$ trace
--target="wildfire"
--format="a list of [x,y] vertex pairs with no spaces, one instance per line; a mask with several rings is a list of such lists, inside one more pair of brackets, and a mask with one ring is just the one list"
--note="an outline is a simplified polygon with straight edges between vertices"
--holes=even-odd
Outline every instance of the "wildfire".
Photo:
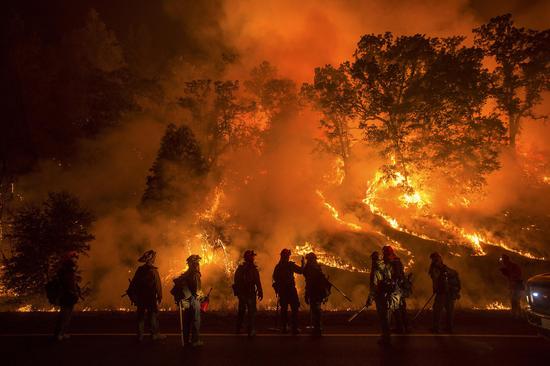
[[348,222],[340,218],[340,215],[337,209],[329,203],[326,200],[323,193],[319,190],[315,191],[322,200],[323,204],[329,211],[335,220],[342,224],[346,226],[350,229],[354,231],[362,231],[362,227],[361,226],[351,222]]
[[359,268],[345,261],[341,258],[327,253],[321,249],[313,246],[312,244],[306,241],[303,245],[296,245],[294,250],[296,254],[300,256],[304,256],[310,252],[314,252],[317,256],[318,262],[326,266],[351,272],[366,273],[370,272],[365,268]]
[[510,307],[505,305],[501,302],[497,301],[494,302],[489,304],[484,307],[474,307],[475,310],[495,310],[500,311],[505,310],[509,310],[512,308]]
[[[391,188],[405,188],[405,193],[399,196],[398,199],[402,207],[407,208],[413,206],[424,211],[422,217],[430,217],[434,219],[434,223],[439,223],[440,229],[457,237],[459,244],[464,244],[472,248],[474,255],[482,256],[487,254],[483,246],[488,245],[502,248],[506,250],[531,259],[545,260],[545,258],[537,256],[526,250],[518,249],[510,246],[502,241],[490,240],[487,235],[483,235],[478,232],[472,232],[460,227],[446,219],[436,215],[430,214],[425,211],[429,206],[431,202],[427,193],[422,192],[416,184],[414,179],[406,178],[402,173],[398,172],[388,179],[380,170],[375,175],[373,180],[369,181],[365,197],[362,202],[368,206],[371,212],[382,218],[394,229],[429,240],[441,242],[439,239],[430,237],[424,234],[412,231],[400,225],[397,219],[389,215],[379,208],[376,202],[379,200],[380,192]],[[463,207],[467,207],[472,203],[467,198],[462,197],[459,202]],[[452,201],[449,205],[453,206]],[[392,162],[396,161],[392,158]]]
[[439,218],[439,221],[444,228],[455,233],[457,233],[462,237],[470,242],[474,247],[474,248],[478,248],[477,255],[484,255],[487,253],[482,249],[482,244],[487,245],[503,248],[504,249],[530,259],[543,260],[547,259],[544,257],[537,256],[528,251],[520,249],[514,248],[507,244],[502,241],[497,241],[488,239],[488,236],[477,232],[467,232],[465,229],[458,227],[454,224],[442,218]]
[[56,311],[55,307],[45,308],[37,308],[30,304],[26,304],[26,305],[21,306],[15,310],[18,312],[52,312]]

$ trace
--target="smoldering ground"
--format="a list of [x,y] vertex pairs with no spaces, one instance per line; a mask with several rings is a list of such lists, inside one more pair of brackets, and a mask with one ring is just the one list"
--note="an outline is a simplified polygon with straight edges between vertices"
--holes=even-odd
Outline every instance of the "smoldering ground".
[[[66,190],[78,196],[99,217],[93,229],[95,238],[90,253],[81,262],[85,282],[89,282],[94,292],[83,306],[119,308],[128,306],[128,301],[121,298],[140,254],[151,247],[157,250],[159,268],[168,290],[171,276],[185,269],[185,258],[193,251],[202,251],[196,216],[211,207],[219,179],[206,179],[207,193],[202,206],[191,212],[184,212],[176,219],[160,215],[146,221],[138,209],[148,171],[155,159],[165,127],[170,123],[189,125],[201,140],[200,129],[176,102],[182,94],[184,82],[195,79],[247,79],[252,69],[265,59],[277,67],[280,77],[302,82],[310,81],[315,67],[350,59],[360,35],[388,31],[398,34],[424,33],[435,36],[466,35],[471,43],[471,29],[493,16],[513,9],[520,25],[542,27],[539,13],[545,2],[496,4],[491,7],[466,1],[360,2],[304,1],[299,4],[288,1],[259,2],[249,1],[211,1],[193,2],[166,0],[155,6],[138,3],[117,20],[122,7],[102,3],[90,4],[117,38],[124,60],[121,64],[155,81],[153,86],[132,93],[138,107],[120,118],[117,124],[92,137],[79,138],[74,156],[42,157],[32,172],[18,179],[17,188],[27,201],[40,201],[48,191]],[[478,257],[467,251],[459,253],[461,245],[448,249],[441,241],[424,239],[396,230],[367,212],[360,203],[380,164],[377,156],[358,143],[345,188],[327,184],[326,175],[335,175],[334,159],[316,152],[319,115],[307,110],[280,112],[261,136],[264,142],[262,155],[250,146],[226,154],[222,170],[215,173],[224,177],[223,194],[218,211],[228,214],[226,233],[232,238],[225,257],[220,248],[214,251],[213,263],[203,265],[204,287],[214,286],[213,307],[225,307],[232,304],[225,259],[236,264],[245,248],[255,248],[266,293],[266,304],[274,305],[270,275],[281,249],[309,242],[359,268],[367,268],[370,252],[396,240],[404,249],[398,252],[416,275],[414,303],[420,303],[430,291],[426,259],[431,251],[444,251],[450,264],[464,275],[464,306],[478,306],[501,299],[506,289],[500,283],[494,296],[493,284],[499,280],[496,259],[501,250],[488,248],[488,256]],[[502,169],[489,176],[483,199],[469,208],[437,212],[473,229],[485,218],[502,212],[509,207],[547,215],[547,185],[526,191],[522,170],[503,156]],[[363,302],[368,287],[366,274],[330,269],[332,280],[354,296],[356,306]],[[521,236],[516,232],[502,232],[502,239],[549,258],[548,243],[529,241],[530,235]],[[549,162],[548,150],[537,141],[547,128],[533,122],[523,135],[523,145],[540,151],[542,162]],[[329,203],[337,209],[341,220],[361,225],[361,230],[355,231],[335,219],[324,203]],[[407,225],[411,210],[391,206],[396,218]],[[532,274],[543,266],[537,261],[532,263],[518,257]],[[444,202],[445,190],[431,187],[438,199],[432,205]],[[329,306],[346,306],[341,297],[333,295]],[[103,59],[116,56],[99,47]],[[320,190],[325,194],[326,202],[316,193]],[[185,185],[187,180],[183,176],[178,184]],[[164,307],[172,303],[166,295]],[[87,9],[81,9],[75,12],[86,15]]]

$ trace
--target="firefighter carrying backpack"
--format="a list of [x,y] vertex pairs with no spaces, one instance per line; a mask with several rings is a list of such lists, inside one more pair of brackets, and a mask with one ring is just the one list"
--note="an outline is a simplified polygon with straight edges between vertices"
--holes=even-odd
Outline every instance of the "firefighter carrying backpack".
[[56,276],[47,282],[45,286],[46,294],[48,300],[50,304],[55,306],[59,305],[60,301],[61,293],[61,284],[59,278]]

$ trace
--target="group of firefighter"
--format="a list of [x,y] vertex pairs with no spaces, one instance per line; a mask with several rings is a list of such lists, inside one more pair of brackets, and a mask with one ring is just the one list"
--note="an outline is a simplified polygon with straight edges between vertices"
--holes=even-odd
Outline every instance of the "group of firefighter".
[[[323,305],[327,300],[334,286],[323,272],[315,253],[308,253],[299,265],[290,260],[292,251],[284,248],[280,253],[280,259],[273,271],[272,282],[280,309],[280,332],[286,333],[290,332],[295,335],[299,333],[298,315],[300,304],[295,281],[295,273],[305,277],[305,294],[304,299],[310,310],[312,336],[322,335],[321,317]],[[411,275],[406,275],[403,264],[391,246],[383,246],[381,255],[377,250],[371,254],[370,289],[364,309],[375,304],[382,334],[378,344],[385,346],[390,345],[390,332],[409,333],[406,302],[412,293]],[[174,285],[170,292],[179,308],[182,342],[184,346],[199,347],[203,345],[200,338],[201,312],[208,306],[209,294],[202,293],[200,265],[201,256],[193,254],[186,259],[188,270],[173,280]],[[140,343],[144,339],[146,319],[148,321],[153,341],[166,338],[159,331],[158,312],[162,297],[162,287],[158,270],[155,266],[156,252],[150,249],[137,260],[144,264],[139,266],[126,292],[131,301],[137,308],[137,336]],[[258,268],[255,262],[256,252],[247,249],[234,275],[233,292],[238,299],[238,311],[235,333],[240,334],[244,324],[249,337],[256,336],[255,321],[258,300],[263,300],[263,291]],[[430,255],[431,263],[428,272],[432,280],[433,294],[426,305],[434,298],[432,332],[439,333],[442,316],[445,310],[444,332],[453,333],[453,317],[455,301],[460,298],[461,285],[457,271],[445,265],[440,254],[435,252]],[[69,337],[66,332],[75,305],[81,297],[77,264],[78,257],[76,253],[67,253],[57,273],[57,291],[47,288],[49,300],[60,307],[54,336],[58,341]],[[501,271],[508,281],[513,315],[520,316],[520,300],[523,283],[520,268],[506,255],[501,256]],[[289,306],[291,315],[289,323],[288,314]]]

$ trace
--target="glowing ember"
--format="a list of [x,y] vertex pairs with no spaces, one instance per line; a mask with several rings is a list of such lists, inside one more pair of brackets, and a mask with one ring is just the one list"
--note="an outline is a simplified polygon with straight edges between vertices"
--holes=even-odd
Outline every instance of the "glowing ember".
[[29,304],[27,305],[22,306],[17,309],[18,312],[29,312],[33,311],[33,306]]
[[496,301],[487,305],[483,308],[484,307],[474,307],[474,309],[479,310],[509,310],[512,308],[510,307],[505,305],[501,302]]

